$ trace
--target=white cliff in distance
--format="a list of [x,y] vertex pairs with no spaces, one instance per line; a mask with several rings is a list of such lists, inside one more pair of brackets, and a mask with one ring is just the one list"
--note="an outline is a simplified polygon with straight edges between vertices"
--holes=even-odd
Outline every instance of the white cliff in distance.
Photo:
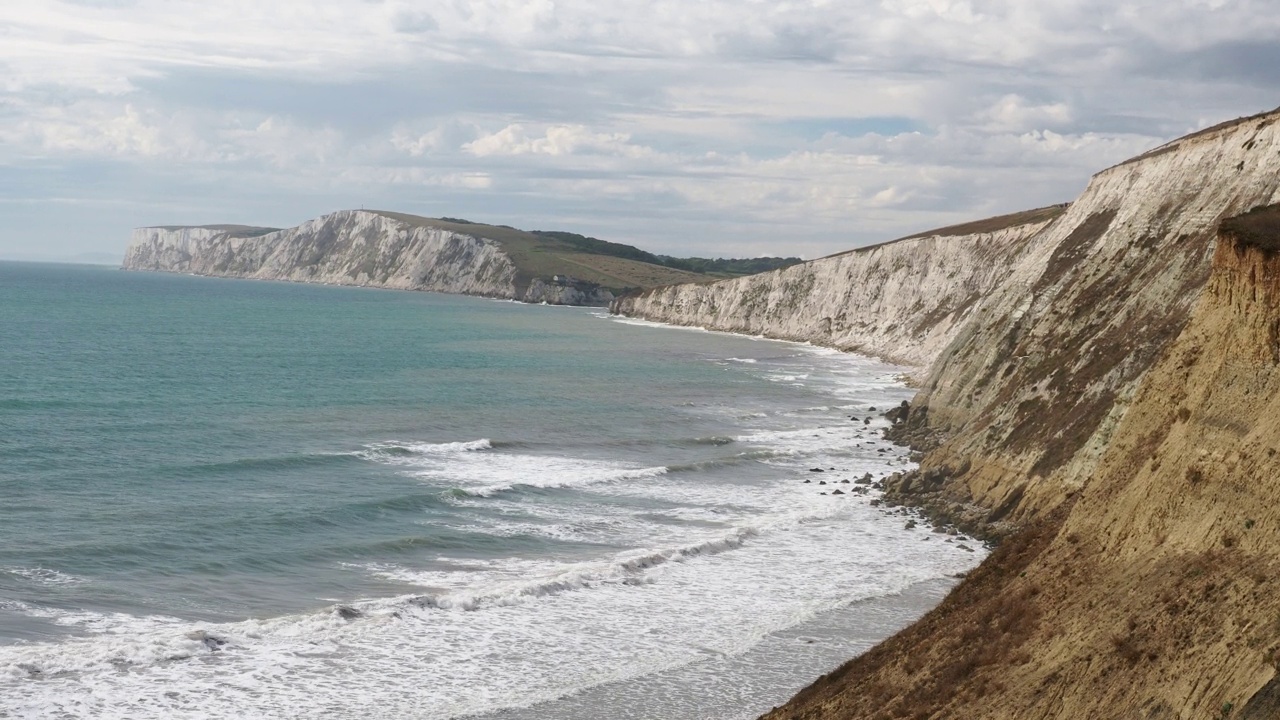
[[179,227],[148,227],[136,229],[122,265],[125,269],[175,272],[225,277],[279,280],[432,291],[557,304],[604,305],[614,297],[610,291],[583,283],[524,277],[500,241],[447,228],[412,222],[373,211],[340,211],[280,231],[236,226]]
[[972,314],[977,303],[1002,280],[1009,266],[1019,261],[1027,251],[1029,239],[1063,211],[1059,206],[960,226],[848,252],[765,273],[708,284],[688,284],[658,288],[614,301],[612,312],[654,321],[820,344],[924,368],[940,354]]

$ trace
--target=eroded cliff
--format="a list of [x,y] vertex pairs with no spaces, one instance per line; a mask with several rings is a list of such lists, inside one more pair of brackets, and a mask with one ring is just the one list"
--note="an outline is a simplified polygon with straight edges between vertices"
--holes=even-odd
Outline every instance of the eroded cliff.
[[964,508],[981,523],[1025,521],[1056,506],[1086,484],[1143,375],[1181,330],[1208,272],[1217,222],[1280,197],[1280,113],[1272,112],[1209,128],[1096,174],[1080,197],[1055,218],[1011,226],[997,232],[935,233],[819,260],[771,273],[707,285],[663,288],[613,303],[614,311],[666,322],[814,342],[921,366],[922,387],[902,436],[931,451],[923,463],[931,481],[926,498],[909,482],[900,500]]
[[1030,239],[1064,209],[1055,207],[998,218],[968,226],[959,226],[824,258],[779,270],[705,285],[686,284],[655,289],[617,300],[610,309],[615,313],[668,323],[814,343],[876,356],[910,365],[927,366],[950,342],[975,311],[978,303],[1031,248]]
[[1197,295],[1189,320],[1142,380],[1089,480],[1075,498],[1035,517],[1021,533],[1009,539],[940,606],[912,628],[813,685],[769,718],[1120,718],[1235,718],[1249,720],[1280,717],[1280,372],[1280,209],[1274,206],[1222,224],[1207,283]]
[[[674,310],[638,309],[653,319],[755,332],[761,327],[805,329],[791,337],[933,363],[897,435],[927,451],[921,469],[885,483],[888,498],[925,506],[942,518],[963,518],[1005,541],[941,606],[901,634],[815,683],[768,718],[810,718],[1276,718],[1280,711],[1280,315],[1280,111],[1210,127],[1099,173],[1063,214],[1027,237],[1002,263],[1000,275],[943,334],[951,341],[940,351],[885,352],[872,343],[848,344],[808,316],[833,317],[845,299],[825,299],[800,283],[770,282],[781,296],[725,324],[717,317],[746,284],[662,290]],[[884,278],[863,274],[862,304],[872,308],[901,284],[936,277],[930,256],[920,252],[880,291]],[[913,316],[951,309],[951,291],[935,288]],[[860,332],[872,338],[903,327],[899,307]],[[896,336],[903,345],[928,339],[928,327]],[[773,310],[793,303],[800,318]]]
[[1217,226],[1222,219],[1280,199],[1280,113],[1272,112],[1201,131],[1097,174],[1067,212],[1033,240],[1033,246],[983,302],[969,324],[934,365],[916,401],[919,422],[948,440],[926,458],[925,467],[947,477],[945,495],[993,510],[991,518],[1028,519],[1049,510],[1082,488],[1093,474],[1141,379],[1184,327],[1208,275]]

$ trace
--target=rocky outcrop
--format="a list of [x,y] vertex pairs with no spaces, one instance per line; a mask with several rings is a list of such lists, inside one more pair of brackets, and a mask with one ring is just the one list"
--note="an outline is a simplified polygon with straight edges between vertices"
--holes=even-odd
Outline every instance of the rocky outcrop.
[[819,344],[876,356],[909,365],[926,366],[945,348],[976,311],[979,301],[1004,279],[1010,266],[1019,263],[1032,248],[1031,239],[1063,208],[1048,208],[860,249],[766,273],[709,284],[688,284],[659,288],[619,299],[611,307],[612,312],[654,321]]
[[267,232],[224,226],[200,227],[154,227],[136,229],[123,264],[125,269],[166,271],[215,276],[312,282],[440,292],[562,304],[606,304],[613,298],[609,292],[551,280],[518,281],[516,267],[500,242],[444,228],[406,222],[382,213],[343,210],[289,229]]
[[536,278],[530,282],[522,297],[523,302],[563,305],[575,305],[606,306],[615,300],[614,294],[609,290],[592,283],[581,281],[570,277],[554,276],[550,281]]

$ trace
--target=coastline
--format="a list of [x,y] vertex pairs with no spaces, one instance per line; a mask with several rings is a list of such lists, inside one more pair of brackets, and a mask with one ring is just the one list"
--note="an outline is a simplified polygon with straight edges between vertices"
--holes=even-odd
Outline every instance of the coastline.
[[[20,713],[82,700],[96,717],[220,716],[250,706],[269,716],[289,717],[285,708],[342,707],[355,718],[368,703],[393,716],[419,717],[430,707],[457,717],[486,711],[486,695],[510,707],[567,694],[602,683],[608,697],[621,698],[609,716],[691,716],[748,717],[784,700],[811,679],[917,618],[979,557],[922,528],[902,532],[907,518],[870,507],[856,479],[906,466],[906,455],[880,439],[881,418],[861,422],[871,406],[890,408],[911,393],[893,380],[897,367],[827,348],[719,333],[699,338],[642,333],[583,315],[501,311],[502,304],[463,302],[442,304],[471,313],[446,327],[486,340],[499,315],[574,389],[585,382],[575,363],[542,339],[559,333],[645,348],[660,388],[676,394],[654,407],[690,407],[691,424],[649,450],[651,427],[669,427],[667,410],[595,450],[570,443],[559,451],[507,445],[472,454],[448,440],[486,437],[547,440],[547,432],[528,432],[528,418],[475,419],[474,432],[404,434],[404,426],[432,427],[391,407],[386,416],[358,411],[363,451],[355,460],[329,460],[351,435],[345,421],[298,441],[247,450],[230,436],[209,451],[229,462],[194,461],[178,471],[217,496],[228,477],[254,477],[293,487],[297,478],[332,479],[333,501],[315,512],[325,543],[338,546],[337,528],[352,528],[340,547],[366,547],[361,523],[393,514],[389,535],[434,543],[433,531],[421,530],[421,502],[451,488],[445,503],[429,505],[432,516],[463,523],[451,500],[496,508],[470,536],[534,538],[492,555],[519,562],[471,567],[428,553],[378,554],[376,566],[307,561],[322,570],[281,589],[281,597],[325,597],[343,605],[280,614],[268,606],[232,622],[187,621],[178,604],[172,620],[154,620],[151,612],[53,615],[87,631],[65,644],[37,643],[6,651],[20,696],[0,703]],[[281,355],[263,367],[297,368],[288,348],[333,361],[318,369],[346,375],[341,353],[365,333],[420,339],[423,319],[444,317],[416,302],[370,302],[365,294],[335,296],[341,311],[315,312],[331,293],[249,285],[206,294],[199,283],[182,282],[193,306],[211,313],[201,336],[233,357],[237,346],[217,339],[255,331],[273,337],[286,328],[285,342],[255,343]],[[73,597],[114,582],[110,567],[31,556],[10,561],[5,567],[58,568]],[[359,389],[358,402],[381,406],[380,397],[404,398],[403,358],[422,356],[397,343],[384,372],[368,367],[371,384]],[[597,550],[581,568],[572,556],[616,526],[614,515],[632,519],[624,545],[637,551],[611,560]],[[363,585],[391,573],[422,589],[396,602],[328,589]],[[578,493],[527,475],[560,455],[593,489]],[[219,707],[200,705],[220,676],[276,677],[269,697],[218,685]],[[551,534],[569,545],[537,567],[539,585],[510,585],[526,557],[540,558]],[[733,467],[737,449],[719,449],[725,436],[748,452],[763,445],[779,467]],[[651,468],[648,455],[661,456],[673,473],[646,473],[642,482],[610,483],[614,469]],[[216,427],[238,432],[245,421],[237,407],[201,403]],[[778,542],[697,543],[726,523],[743,528],[730,541],[758,532]],[[273,308],[271,324],[243,324],[244,293]],[[350,497],[352,473],[383,480],[355,485],[377,490],[378,518],[370,518],[369,501]],[[623,416],[594,401],[570,428],[580,439],[592,413]],[[153,305],[154,318],[185,328],[172,300]],[[164,596],[168,574],[149,587],[129,582],[149,603]],[[170,286],[103,272],[104,286]],[[636,370],[636,353],[628,353],[598,383]],[[55,594],[61,586],[9,574],[11,583]],[[211,504],[241,519],[271,507],[250,497],[248,510]],[[328,349],[288,341],[291,336],[345,338]],[[527,521],[501,512],[518,496],[530,510]],[[496,470],[513,477],[499,499],[490,499]],[[255,566],[231,568],[237,583],[259,582]],[[359,333],[314,332],[342,317]],[[218,396],[264,396],[253,388],[222,387]],[[844,499],[823,497],[822,479],[846,490]],[[688,371],[669,373],[668,350],[683,358]],[[669,696],[683,702],[649,707],[647,698]],[[335,663],[352,670],[336,684],[330,671]],[[88,305],[111,308],[97,300],[103,288],[90,288]],[[211,434],[202,430],[190,439],[207,449]],[[815,465],[838,472],[839,477],[809,475]],[[721,696],[714,704],[701,702],[712,685]],[[317,374],[316,386],[348,389]],[[427,481],[401,478],[406,467]],[[173,501],[188,503],[193,484]],[[538,388],[557,377],[539,372]],[[697,537],[678,543],[687,526]],[[612,495],[625,496],[613,515]],[[312,416],[310,403],[293,414]],[[172,416],[181,428],[189,412]],[[588,702],[585,717],[601,716]],[[402,439],[388,451],[384,438]],[[179,686],[180,697],[160,693]]]
[[[597,720],[603,704],[623,704],[635,708],[634,720],[752,720],[785,702],[817,678],[866,651],[915,622],[939,604],[958,583],[958,579],[936,579],[916,583],[900,593],[861,600],[827,612],[788,629],[776,632],[738,656],[709,653],[701,661],[641,677],[616,680],[555,700],[473,716],[473,720]],[[685,694],[690,686],[698,687],[698,695]]]

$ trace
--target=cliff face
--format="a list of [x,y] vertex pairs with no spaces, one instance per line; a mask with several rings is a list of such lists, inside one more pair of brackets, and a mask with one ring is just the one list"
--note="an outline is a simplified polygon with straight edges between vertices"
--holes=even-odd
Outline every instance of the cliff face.
[[995,516],[1024,520],[1052,508],[1083,487],[1096,468],[1141,379],[1181,331],[1208,276],[1218,221],[1280,197],[1280,113],[1270,113],[1197,133],[1098,174],[1068,211],[1035,239],[1031,248],[974,314],[974,319],[939,359],[914,404],[927,410],[917,419],[951,439],[927,458],[926,466],[950,477],[947,490],[952,497],[996,509]]
[[[921,471],[886,482],[886,495],[1013,533],[942,605],[911,628],[820,680],[768,717],[772,720],[858,718],[1280,718],[1280,347],[1280,210],[1270,206],[1280,201],[1280,111],[1212,127],[1099,173],[1067,211],[1001,257],[985,258],[1001,270],[958,321],[944,326],[945,349],[891,352],[871,342],[846,342],[820,318],[837,317],[850,296],[816,294],[802,282],[756,280],[779,294],[768,303],[741,303],[751,282],[662,291],[671,309],[618,303],[615,308],[660,320],[804,339],[932,364],[898,434],[928,449]],[[929,339],[929,326],[903,333],[904,321],[955,307],[950,287],[933,283],[935,259],[923,252],[905,254],[899,274],[845,273],[870,284],[858,300],[873,309],[912,282],[930,285],[910,311],[893,300],[858,330],[863,337],[893,336],[904,345]],[[727,302],[736,310],[732,322],[721,321]]]
[[218,276],[367,286],[411,290],[423,290],[562,304],[607,304],[613,297],[607,290],[563,285],[536,279],[522,287],[517,282],[517,269],[500,242],[446,229],[404,222],[380,213],[343,210],[288,229],[259,234],[232,228],[141,228],[136,231],[123,263],[124,269],[168,271]]
[[908,433],[930,450],[937,437],[949,440],[925,458],[925,468],[938,483],[938,501],[971,506],[987,521],[1024,521],[1061,503],[1088,480],[1142,377],[1184,326],[1197,293],[1206,281],[1218,221],[1280,197],[1280,113],[1274,112],[1204,130],[1095,175],[1082,195],[1055,219],[1018,225],[995,232],[938,234],[895,242],[760,275],[707,285],[663,288],[615,302],[613,311],[660,321],[819,343],[921,366],[922,390],[915,400]]
[[611,307],[612,312],[667,323],[816,343],[918,366],[929,365],[973,315],[978,303],[1031,248],[1030,239],[1061,210],[1054,208],[1009,217],[987,229],[944,231],[836,255],[771,272],[704,285],[674,285],[619,299]]
[[1023,533],[1010,539],[943,604],[914,627],[812,686],[770,718],[920,717],[1025,718],[1101,717],[1262,719],[1280,716],[1280,413],[1280,207],[1242,222],[1225,223],[1213,254],[1210,274],[1185,325],[1140,383],[1078,499],[1039,516]]

